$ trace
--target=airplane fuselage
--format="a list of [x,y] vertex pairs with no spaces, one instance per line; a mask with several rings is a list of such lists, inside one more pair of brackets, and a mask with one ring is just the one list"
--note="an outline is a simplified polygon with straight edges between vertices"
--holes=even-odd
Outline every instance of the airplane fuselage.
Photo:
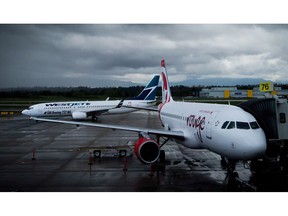
[[265,152],[266,148],[266,140],[264,132],[259,126],[255,118],[247,112],[236,106],[229,105],[177,102],[172,101],[159,106],[159,112],[162,124],[166,130],[179,131],[183,131],[185,137],[184,141],[175,139],[176,142],[189,148],[199,149],[204,148],[212,151],[228,158],[238,160],[238,159],[253,158]]
[[[22,114],[34,117],[49,117],[72,116],[75,112],[81,113],[93,113],[93,112],[97,115],[98,112],[105,115],[110,114],[118,114],[132,112],[136,109],[126,107],[114,108],[119,104],[120,100],[109,100],[107,101],[82,101],[74,102],[76,101],[70,102],[53,102],[36,104],[29,107],[29,108],[22,111]],[[123,102],[123,106],[139,106],[144,107],[153,105],[154,101],[132,100],[128,100]]]

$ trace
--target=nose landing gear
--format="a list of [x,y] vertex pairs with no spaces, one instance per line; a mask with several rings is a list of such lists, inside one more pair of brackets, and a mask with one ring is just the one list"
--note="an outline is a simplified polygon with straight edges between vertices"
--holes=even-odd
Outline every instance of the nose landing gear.
[[221,164],[222,168],[227,170],[227,173],[225,179],[226,184],[227,182],[228,189],[233,189],[238,188],[238,181],[237,181],[239,177],[238,173],[235,170],[236,165],[237,161],[229,160],[227,158],[223,157],[221,157]]

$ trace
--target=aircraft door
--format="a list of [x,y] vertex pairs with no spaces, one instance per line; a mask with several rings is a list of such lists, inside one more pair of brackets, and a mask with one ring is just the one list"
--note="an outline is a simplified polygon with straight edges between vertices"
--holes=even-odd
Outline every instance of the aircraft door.
[[211,113],[209,118],[207,122],[206,131],[206,136],[208,139],[212,139],[212,134],[213,136],[212,131],[212,126],[214,125],[214,121],[218,113],[219,112],[215,112],[215,111]]

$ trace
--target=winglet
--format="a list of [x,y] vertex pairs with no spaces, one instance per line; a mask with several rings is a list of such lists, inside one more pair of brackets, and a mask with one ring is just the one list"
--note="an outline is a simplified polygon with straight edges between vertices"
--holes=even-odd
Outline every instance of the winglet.
[[121,99],[121,100],[117,106],[114,108],[121,108],[123,104],[124,100],[125,99]]

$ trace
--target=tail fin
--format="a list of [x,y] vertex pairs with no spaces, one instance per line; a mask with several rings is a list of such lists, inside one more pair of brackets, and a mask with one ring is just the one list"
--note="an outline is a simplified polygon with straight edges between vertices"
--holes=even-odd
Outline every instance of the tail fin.
[[157,89],[159,81],[160,75],[154,75],[154,77],[152,79],[146,86],[139,95],[131,99],[134,100],[155,100]]
[[162,74],[161,72],[162,82],[162,103],[166,103],[172,101],[173,101],[169,84],[167,70],[166,71],[165,61],[163,58],[161,61],[161,66],[163,70]]

